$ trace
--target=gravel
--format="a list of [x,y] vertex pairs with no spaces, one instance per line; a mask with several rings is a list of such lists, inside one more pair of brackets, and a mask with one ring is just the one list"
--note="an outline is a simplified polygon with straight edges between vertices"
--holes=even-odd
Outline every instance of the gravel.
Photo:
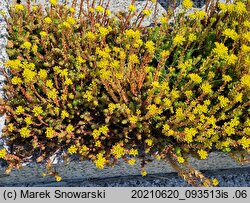
[[[64,179],[60,182],[52,182],[28,183],[4,184],[4,185],[0,183],[0,187],[4,186],[7,187],[7,186],[12,187],[12,186],[19,187],[186,187],[190,186],[181,178],[175,173],[169,173],[167,174],[151,174],[145,177],[139,176],[141,175],[135,176],[121,176],[117,177],[107,178],[99,179],[101,178],[85,179]],[[240,169],[229,169],[209,171],[204,171],[205,177],[213,178],[217,178],[219,182],[219,186],[224,187],[250,187],[250,168],[244,168]]]

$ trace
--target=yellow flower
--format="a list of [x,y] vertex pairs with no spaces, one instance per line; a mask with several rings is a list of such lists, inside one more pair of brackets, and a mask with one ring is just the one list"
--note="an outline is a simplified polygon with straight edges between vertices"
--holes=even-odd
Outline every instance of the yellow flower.
[[249,52],[250,52],[250,46],[248,46],[244,44],[241,46],[241,50],[246,53]]
[[149,114],[153,116],[159,114],[163,113],[161,112],[163,111],[154,104],[151,105],[150,104],[147,108]]
[[67,22],[63,22],[61,26],[66,28],[70,28],[71,26],[69,25],[71,24]]
[[136,54],[133,54],[129,55],[129,62],[132,63],[139,64],[140,62],[137,55]]
[[22,138],[26,138],[29,137],[30,133],[30,130],[26,127],[24,127],[20,129],[20,134]]
[[222,78],[222,80],[225,82],[229,82],[233,79],[228,75],[224,75],[223,73]]
[[192,82],[193,81],[195,83],[200,84],[202,81],[202,79],[198,74],[192,73],[190,74],[189,75],[189,76]]
[[183,0],[182,3],[183,7],[186,9],[188,9],[192,7],[193,6],[193,2],[190,0]]
[[243,24],[245,27],[250,29],[250,21],[246,20],[246,22],[245,20]]
[[135,6],[131,4],[131,5],[128,6],[129,11],[131,12],[135,12],[136,11],[136,7]]
[[4,148],[0,150],[0,159],[4,159],[7,154],[7,150]]
[[107,160],[103,157],[103,154],[99,153],[98,155],[97,153],[97,158],[94,162],[97,168],[102,169],[103,169]]
[[242,137],[239,141],[239,142],[242,146],[243,149],[248,149],[250,145],[250,139],[245,137],[246,136]]
[[145,142],[148,146],[152,146],[153,142],[153,140],[151,139],[146,139]]
[[82,146],[79,152],[80,154],[84,154],[84,153],[88,152],[89,148],[85,145],[82,145]]
[[185,128],[184,131],[186,135],[185,136],[185,141],[187,141],[189,143],[193,141],[193,137],[198,133],[196,129],[194,128]]
[[185,91],[184,95],[185,94],[187,98],[191,98],[193,95],[193,94],[192,90],[189,90]]
[[150,54],[154,54],[155,50],[155,45],[153,41],[147,41],[145,44],[145,46],[147,50]]
[[[57,175],[55,175],[55,178],[56,182],[60,182],[62,180],[61,176]],[[51,1],[52,1],[53,0],[51,0]]]
[[9,60],[4,63],[4,64],[7,68],[11,68],[17,70],[19,70],[19,68],[21,65],[21,61],[17,59],[15,60]]
[[225,45],[221,43],[215,42],[215,46],[217,46],[213,49],[213,53],[218,57],[224,59],[226,59],[228,55],[228,49]]
[[73,85],[73,83],[71,79],[70,78],[66,78],[64,82],[65,85]]
[[229,29],[225,29],[223,32],[223,35],[234,40],[235,41],[239,38],[238,34],[234,31],[236,30],[231,29],[227,28]]
[[72,13],[75,13],[77,11],[75,9],[71,7],[70,9],[69,7],[69,11]]
[[43,78],[43,80],[47,78],[47,71],[44,69],[40,69],[39,73],[38,71],[38,75],[42,80]]
[[57,0],[49,0],[49,1],[54,7],[57,3]]
[[67,17],[67,22],[72,25],[75,23],[75,19],[72,17]]
[[213,186],[217,186],[219,183],[219,181],[215,178],[213,178],[212,181]]
[[151,15],[151,10],[147,9],[145,9],[142,11],[144,15],[149,16]]
[[24,109],[22,106],[18,106],[15,111],[16,115],[20,115],[20,114],[24,113],[25,110]]
[[94,41],[96,38],[95,34],[93,32],[89,31],[86,33],[86,38],[89,40]]
[[24,6],[21,4],[15,4],[15,10],[18,11],[23,11],[24,10]]
[[164,57],[164,59],[168,57],[170,54],[171,53],[167,50],[163,50],[160,54],[163,59]]
[[13,123],[9,123],[11,124],[8,124],[8,131],[11,132],[14,130],[14,126]]
[[53,89],[48,91],[47,94],[48,98],[54,100],[57,96],[58,94],[58,90],[54,88]]
[[77,153],[77,149],[76,145],[72,145],[67,149],[69,150],[67,150],[69,154],[73,154]]
[[201,20],[207,17],[207,13],[206,12],[201,10],[202,11],[198,11],[195,13],[195,17],[200,20]]
[[47,127],[46,130],[46,137],[50,139],[53,137],[55,132],[52,127]]
[[105,124],[103,127],[102,125],[99,129],[99,132],[105,135],[107,135],[107,134],[109,130],[107,126]]
[[83,97],[83,98],[87,99],[88,103],[89,102],[93,99],[92,92],[93,91],[86,91]]
[[138,155],[138,150],[136,149],[130,149],[129,151],[129,155],[133,155],[134,156]]
[[197,38],[195,34],[191,33],[190,35],[189,33],[188,40],[190,42],[192,42],[196,40]]
[[35,43],[32,47],[32,52],[37,52],[38,48],[38,47]]
[[104,38],[109,32],[109,30],[105,27],[101,27],[103,26],[99,27],[99,31],[101,38]]
[[206,94],[209,94],[213,92],[212,90],[212,86],[207,82],[206,82],[202,84],[201,87],[202,91]]
[[144,169],[141,173],[141,174],[143,177],[147,175],[147,173]]
[[167,24],[168,22],[168,18],[163,16],[161,17],[159,18],[161,19],[159,19],[162,24]]
[[133,115],[133,117],[132,115],[129,119],[130,123],[135,124],[138,122],[138,118],[137,117]]
[[26,70],[25,68],[22,74],[23,77],[25,82],[28,83],[33,81],[35,76],[36,76],[36,72],[33,71],[26,68]]
[[132,158],[133,159],[130,159],[128,160],[128,164],[132,166],[133,165],[136,163],[136,160]]
[[250,75],[243,75],[241,79],[241,83],[249,88],[250,88]]
[[40,34],[41,37],[43,38],[47,36],[47,33],[45,31],[41,31]]
[[70,133],[75,130],[74,129],[73,125],[69,124],[66,128],[66,132],[69,133]]
[[177,159],[178,163],[184,163],[185,161],[186,160],[182,157],[179,157],[178,155]]
[[184,37],[181,35],[177,34],[175,38],[173,40],[173,44],[176,45],[183,45],[183,41],[184,43],[186,41]]
[[48,88],[52,88],[53,87],[53,83],[52,80],[48,80],[46,81],[46,85]]
[[107,16],[110,16],[111,15],[111,11],[107,9],[105,13],[106,13]]
[[125,156],[125,149],[120,145],[122,144],[117,144],[113,146],[112,149],[112,154],[117,158],[121,158],[124,154]]
[[231,101],[227,98],[223,96],[219,96],[218,99],[220,101],[220,105],[222,108],[228,106],[228,105],[230,102]]
[[237,3],[236,1],[235,7],[235,11],[240,14],[242,14],[248,12],[246,8],[246,6],[243,2],[239,1]]
[[101,6],[99,5],[95,8],[96,12],[98,12],[103,13],[105,9]]
[[237,61],[238,57],[236,55],[232,54],[228,55],[226,58],[226,62],[227,60],[228,65],[234,65]]
[[67,111],[63,110],[62,109],[61,116],[62,120],[63,119],[67,117],[68,118],[69,117],[69,113]]
[[170,126],[168,124],[164,124],[163,127],[163,131],[168,132],[166,131],[170,130]]
[[25,121],[27,125],[31,125],[33,123],[31,117],[27,117],[23,120]]
[[242,100],[243,94],[241,93],[237,93],[234,98],[236,102],[242,102]]
[[197,151],[199,152],[198,153],[201,159],[206,159],[208,155],[207,151],[201,149]]
[[30,49],[32,45],[30,42],[24,42],[21,47],[25,49]]
[[52,23],[52,21],[50,17],[46,17],[44,20],[44,22],[48,24]]
[[35,106],[33,110],[32,111],[36,117],[37,116],[38,116],[42,114],[43,112],[42,107],[38,106]]

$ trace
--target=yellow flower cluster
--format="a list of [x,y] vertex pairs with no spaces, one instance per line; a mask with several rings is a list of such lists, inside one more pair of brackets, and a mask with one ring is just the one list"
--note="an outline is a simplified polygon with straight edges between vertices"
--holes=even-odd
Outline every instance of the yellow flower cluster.
[[15,4],[15,9],[18,13],[18,11],[23,11],[24,10],[24,6],[21,4]]
[[192,7],[193,6],[193,2],[190,0],[183,0],[182,2],[182,6],[186,9],[188,9]]
[[148,113],[148,114],[153,115],[151,116],[157,115],[162,113],[162,109],[158,108],[155,104],[152,104],[147,107]]
[[27,83],[33,82],[35,75],[36,77],[36,72],[35,72],[31,70],[26,68],[26,70],[25,68],[22,74],[22,75],[26,84]]
[[131,4],[131,5],[128,6],[129,11],[131,12],[135,12],[136,11],[136,7],[135,6]]
[[32,132],[26,127],[24,127],[20,129],[20,135],[22,138],[26,138],[30,136],[30,132]]
[[198,150],[197,154],[198,152],[199,155],[201,159],[206,159],[208,155],[207,151],[201,149],[202,150]]
[[49,0],[50,3],[54,6],[56,6],[57,2],[57,0]]
[[184,42],[187,40],[181,35],[177,34],[173,40],[173,44],[176,45],[183,45],[183,41]]
[[67,150],[69,154],[73,154],[77,153],[77,149],[76,145],[72,145],[67,149],[69,150]]
[[116,158],[120,158],[125,155],[125,151],[124,147],[121,146],[121,144],[117,144],[113,146],[112,149],[112,153]]
[[4,67],[11,68],[16,70],[20,70],[19,69],[21,65],[21,61],[17,59],[15,60],[10,60],[6,61],[4,65],[6,66]]
[[107,161],[106,158],[104,158],[102,153],[98,153],[97,156],[97,158],[94,162],[97,168],[102,169],[103,169]]
[[48,24],[52,23],[52,21],[50,17],[46,17],[45,19],[44,17],[44,22]]
[[74,129],[73,125],[69,124],[66,128],[66,132],[69,133],[73,132],[74,130]]
[[213,50],[214,54],[218,57],[224,59],[226,59],[228,55],[228,48],[222,43],[215,42],[215,46],[216,46]]
[[55,132],[52,127],[47,127],[46,130],[46,137],[50,139],[53,137]]
[[250,74],[248,75],[243,75],[241,79],[241,83],[247,87],[248,87],[249,90],[250,88]]
[[20,115],[20,114],[24,113],[25,110],[24,109],[22,106],[18,106],[15,111],[16,115]]
[[235,30],[227,28],[227,30],[226,28],[223,32],[223,35],[236,41],[237,39],[238,41],[239,37]]
[[202,84],[201,87],[202,91],[206,94],[210,94],[213,93],[212,88],[212,86],[207,82],[206,82]]
[[194,128],[187,128],[187,126],[184,130],[185,134],[185,136],[184,140],[189,143],[191,143],[193,141],[193,137],[198,133],[196,129]]
[[42,107],[40,106],[35,106],[33,110],[32,111],[36,117],[37,116],[38,116],[42,114],[43,112]]
[[197,74],[193,73],[190,73],[189,76],[192,82],[193,81],[195,83],[200,84],[202,82],[202,78]]
[[145,44],[145,46],[147,50],[150,54],[154,54],[155,50],[155,45],[153,41],[147,41]]
[[0,149],[0,159],[4,159],[7,154],[7,150],[5,149]]

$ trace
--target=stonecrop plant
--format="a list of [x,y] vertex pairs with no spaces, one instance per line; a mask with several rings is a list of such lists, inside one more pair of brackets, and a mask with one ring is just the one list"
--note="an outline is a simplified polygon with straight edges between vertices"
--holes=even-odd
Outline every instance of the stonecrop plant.
[[[211,151],[222,151],[241,163],[249,162],[250,141],[250,0],[237,0],[231,4],[221,3],[214,1],[207,2],[204,10],[192,9],[193,3],[189,0],[184,0],[178,13],[174,12],[175,8],[170,6],[163,16],[156,18],[156,0],[147,1],[143,10],[138,10],[133,0],[125,12],[112,13],[108,8],[109,1],[81,0],[78,8],[75,0],[70,5],[63,5],[54,0],[50,0],[50,6],[33,5],[27,0],[26,5],[18,4],[11,6],[9,12],[10,16],[7,20],[9,37],[7,47],[9,58],[4,64],[6,69],[1,70],[6,79],[4,88],[5,94],[0,107],[1,113],[6,115],[5,127],[2,135],[11,150],[0,149],[0,157],[8,162],[7,172],[27,161],[45,162],[48,170],[47,174],[55,176],[57,181],[61,180],[60,174],[53,171],[51,156],[56,155],[67,162],[72,154],[83,160],[90,160],[100,169],[114,165],[121,158],[131,166],[140,160],[142,176],[147,175],[146,164],[153,159],[165,160],[173,166],[176,170],[189,184],[197,186],[218,186],[217,179],[208,178],[189,164],[189,156],[199,159],[206,159]],[[154,25],[144,27],[143,23],[150,15],[154,16]]]

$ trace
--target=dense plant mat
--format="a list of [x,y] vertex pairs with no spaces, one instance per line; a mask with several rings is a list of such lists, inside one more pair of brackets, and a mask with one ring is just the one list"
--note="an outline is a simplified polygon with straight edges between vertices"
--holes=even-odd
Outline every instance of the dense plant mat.
[[[61,178],[52,166],[54,156],[67,162],[73,153],[79,160],[92,160],[98,169],[115,165],[121,157],[130,165],[134,165],[138,157],[141,162],[141,175],[146,176],[146,164],[154,158],[168,161],[186,181],[193,185],[202,186],[218,185],[217,179],[208,179],[190,165],[188,161],[190,155],[205,160],[211,151],[218,150],[226,153],[242,163],[247,163],[250,147],[250,100],[250,0],[239,0],[232,4],[207,2],[205,10],[190,10],[193,4],[190,0],[184,0],[178,13],[174,12],[175,7],[170,7],[164,16],[154,20],[154,26],[143,28],[142,23],[151,15],[155,16],[156,0],[148,1],[142,12],[136,9],[134,0],[126,11],[114,14],[99,1],[81,1],[78,12],[74,0],[71,7],[58,4],[56,0],[50,0],[50,6],[45,8],[41,5],[31,5],[29,0],[26,5],[16,4],[9,9],[10,16],[7,20],[9,37],[7,48],[9,59],[5,64],[6,70],[1,70],[6,79],[4,88],[5,94],[0,107],[1,112],[6,115],[6,124],[2,135],[11,150],[0,149],[0,157],[8,162],[7,172],[16,167],[21,167],[21,163],[29,161],[45,162],[48,170],[47,174],[55,176],[58,182]],[[87,10],[82,6],[87,4]]]

